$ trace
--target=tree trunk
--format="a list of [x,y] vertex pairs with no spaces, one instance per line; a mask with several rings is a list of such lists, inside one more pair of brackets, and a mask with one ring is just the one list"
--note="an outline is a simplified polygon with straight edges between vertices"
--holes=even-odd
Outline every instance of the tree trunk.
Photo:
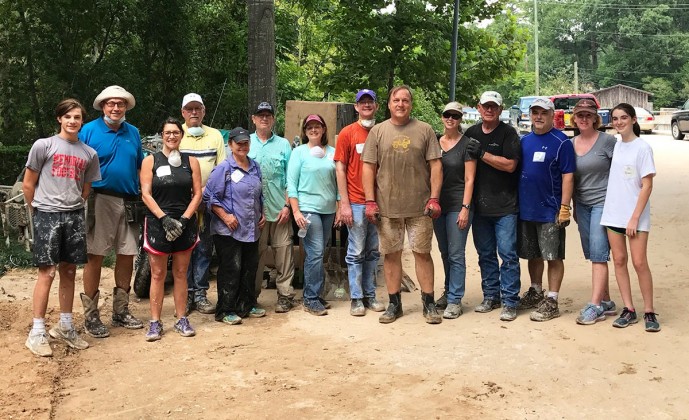
[[[252,113],[260,102],[268,101],[276,108],[276,73],[275,50],[275,39],[274,0],[247,0],[248,10],[248,105],[249,113]],[[255,129],[250,121],[250,130]]]
[[26,50],[27,87],[32,106],[32,112],[34,116],[34,121],[36,129],[36,136],[40,138],[46,137],[46,133],[44,131],[42,121],[41,108],[39,103],[36,85],[37,79],[34,67],[33,50],[31,38],[31,31],[29,28],[26,18],[26,12],[22,1],[17,1],[18,10],[18,14],[21,26],[22,35],[24,36],[27,47]]

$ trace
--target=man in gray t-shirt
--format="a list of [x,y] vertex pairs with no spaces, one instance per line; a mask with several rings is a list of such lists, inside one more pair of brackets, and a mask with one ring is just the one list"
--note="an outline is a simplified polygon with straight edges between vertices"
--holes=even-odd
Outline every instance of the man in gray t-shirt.
[[32,214],[34,239],[33,244],[34,263],[38,268],[38,276],[33,295],[33,326],[24,345],[37,356],[53,356],[46,332],[45,318],[50,290],[56,271],[60,272],[60,322],[48,331],[51,337],[62,340],[71,348],[88,349],[88,343],[79,337],[73,325],[72,313],[76,265],[86,263],[86,231],[84,213],[85,197],[89,195],[91,182],[101,179],[98,157],[95,150],[81,142],[78,137],[86,112],[84,107],[75,99],[66,99],[57,104],[56,115],[61,129],[57,136],[36,140],[29,153],[22,188],[25,200]]
[[52,137],[37,140],[32,147],[27,160],[26,167],[37,173],[40,181],[36,186],[31,207],[46,212],[72,211],[84,208],[84,201],[82,197],[84,185],[101,179],[98,157],[95,150],[80,141],[71,142],[57,135]]

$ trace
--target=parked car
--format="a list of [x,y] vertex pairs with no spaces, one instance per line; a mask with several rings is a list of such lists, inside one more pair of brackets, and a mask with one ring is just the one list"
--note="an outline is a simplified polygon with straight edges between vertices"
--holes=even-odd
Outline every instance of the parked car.
[[540,98],[547,98],[544,96],[525,96],[519,98],[518,103],[514,105],[509,109],[510,123],[519,133],[527,133],[531,131],[531,126],[529,112],[529,108],[535,99]]
[[503,110],[501,113],[499,118],[501,122],[503,122],[507,124],[510,124],[510,114],[509,110]]
[[647,134],[651,134],[655,127],[656,123],[655,118],[651,112],[641,107],[634,107],[637,117],[637,121],[639,125],[642,132]]
[[681,108],[677,111],[673,112],[671,119],[671,132],[674,139],[681,140],[685,138],[685,133],[689,132],[689,100],[687,100]]

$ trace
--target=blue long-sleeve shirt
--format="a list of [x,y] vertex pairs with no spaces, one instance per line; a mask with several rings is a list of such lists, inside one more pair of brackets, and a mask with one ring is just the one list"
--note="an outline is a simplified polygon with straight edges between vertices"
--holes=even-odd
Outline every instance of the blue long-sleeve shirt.
[[210,226],[211,234],[230,236],[241,242],[256,242],[260,236],[260,231],[258,224],[263,212],[261,171],[257,163],[249,158],[249,167],[246,171],[238,166],[231,152],[224,161],[214,168],[209,177],[203,195],[203,200],[209,207],[218,206],[237,218],[238,228],[231,231],[221,219],[212,213]]

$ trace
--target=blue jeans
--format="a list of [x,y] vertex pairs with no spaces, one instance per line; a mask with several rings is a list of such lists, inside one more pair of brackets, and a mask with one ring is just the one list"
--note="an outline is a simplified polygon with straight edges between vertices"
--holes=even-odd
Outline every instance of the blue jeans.
[[365,216],[365,205],[359,204],[351,204],[353,222],[352,226],[348,228],[348,245],[347,254],[345,258],[348,268],[348,276],[351,299],[357,299],[375,297],[375,275],[380,254],[378,250],[378,234],[376,226],[369,223]]
[[593,206],[587,206],[578,202],[575,205],[577,219],[577,223],[583,251],[585,258],[593,262],[608,262],[609,258],[610,248],[607,235],[606,228],[600,224],[603,210],[603,205]]
[[[517,252],[517,228],[518,218],[517,214],[496,217],[475,216],[472,223],[474,245],[478,254],[482,280],[483,299],[498,300],[502,297],[503,306],[516,307],[519,302],[519,293],[521,288],[519,259]],[[503,263],[498,267],[498,254]]]
[[460,304],[465,292],[466,267],[465,252],[467,239],[474,211],[470,211],[469,218],[469,223],[465,229],[459,229],[457,222],[459,212],[450,212],[441,214],[438,218],[433,221],[434,229],[442,259],[445,276],[445,280],[444,284],[448,302],[454,304]]
[[188,293],[192,296],[194,302],[198,301],[200,298],[205,297],[209,288],[209,268],[211,261],[213,250],[213,240],[210,231],[210,216],[208,212],[204,216],[204,221],[203,228],[199,230],[199,244],[193,249],[187,273]]
[[324,252],[331,235],[335,214],[326,214],[310,213],[306,212],[304,216],[309,215],[310,225],[305,236],[302,241],[305,253],[304,270],[304,282],[303,297],[305,302],[317,300],[323,290],[325,277],[324,264]]

